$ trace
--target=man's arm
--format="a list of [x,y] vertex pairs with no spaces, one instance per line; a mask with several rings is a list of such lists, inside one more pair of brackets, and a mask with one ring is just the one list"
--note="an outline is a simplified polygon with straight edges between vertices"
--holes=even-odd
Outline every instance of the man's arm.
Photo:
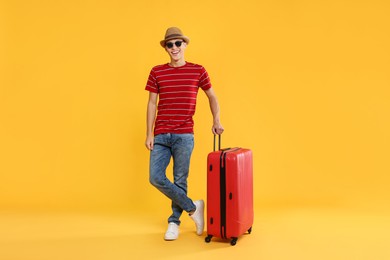
[[213,134],[222,134],[224,130],[220,122],[220,109],[218,101],[216,96],[215,93],[212,88],[208,88],[210,89],[205,90],[205,92],[209,100],[209,103],[210,107],[213,117],[213,123],[212,130]]
[[145,146],[150,150],[153,150],[154,143],[154,139],[153,128],[155,120],[156,115],[157,99],[157,93],[151,92],[149,92],[149,98],[147,106],[147,125]]

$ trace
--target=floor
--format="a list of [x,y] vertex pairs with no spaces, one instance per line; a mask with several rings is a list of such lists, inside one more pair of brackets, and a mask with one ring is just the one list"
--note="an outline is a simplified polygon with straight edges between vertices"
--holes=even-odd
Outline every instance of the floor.
[[213,238],[210,244],[203,242],[207,232],[202,236],[196,236],[193,222],[184,216],[179,240],[167,242],[163,240],[166,224],[159,214],[118,212],[114,213],[40,212],[0,211],[0,260],[74,260],[78,259],[89,260],[156,259],[260,259],[264,260],[279,259],[319,260],[323,259],[386,260],[390,259],[390,214],[370,213],[339,209],[309,208],[290,208],[286,209],[256,209],[252,234],[242,235],[235,246],[231,246],[229,242]]

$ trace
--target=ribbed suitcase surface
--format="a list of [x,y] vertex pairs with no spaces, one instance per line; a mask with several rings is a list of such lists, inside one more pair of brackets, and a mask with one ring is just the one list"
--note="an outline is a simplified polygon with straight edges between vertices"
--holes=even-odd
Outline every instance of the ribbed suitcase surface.
[[251,232],[254,218],[253,205],[253,158],[251,150],[237,147],[212,152],[208,155],[207,164],[207,233],[206,242],[210,242],[212,237],[217,237],[227,239],[231,239],[231,244],[235,246],[238,237],[247,232]]

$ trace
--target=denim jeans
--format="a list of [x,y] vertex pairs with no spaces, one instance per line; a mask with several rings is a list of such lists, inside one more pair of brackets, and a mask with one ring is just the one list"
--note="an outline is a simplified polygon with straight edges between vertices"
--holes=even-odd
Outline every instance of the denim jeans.
[[[183,211],[190,212],[196,209],[196,207],[192,200],[187,195],[187,180],[189,173],[190,158],[194,147],[194,138],[193,134],[168,134],[157,134],[154,139],[154,148],[150,154],[150,175],[149,177],[150,183],[171,200],[172,214],[168,219],[168,222],[173,222],[180,225],[180,217]],[[166,176],[166,170],[172,157],[173,159],[173,184]]]

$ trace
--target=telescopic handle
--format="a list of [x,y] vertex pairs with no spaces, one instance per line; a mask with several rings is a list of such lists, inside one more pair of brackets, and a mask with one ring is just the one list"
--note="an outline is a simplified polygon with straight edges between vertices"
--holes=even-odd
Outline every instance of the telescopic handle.
[[[219,133],[218,138],[218,150],[221,150],[221,136]],[[213,151],[216,151],[216,134],[214,134],[214,142]]]

